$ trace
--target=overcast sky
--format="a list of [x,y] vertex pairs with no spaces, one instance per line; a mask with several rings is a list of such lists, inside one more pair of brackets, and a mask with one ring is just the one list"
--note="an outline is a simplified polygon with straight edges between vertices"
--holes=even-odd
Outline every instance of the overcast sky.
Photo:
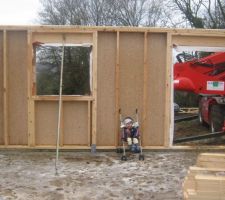
[[37,17],[37,13],[40,6],[39,0],[0,0],[0,25],[26,25],[37,24],[37,20],[36,22]]

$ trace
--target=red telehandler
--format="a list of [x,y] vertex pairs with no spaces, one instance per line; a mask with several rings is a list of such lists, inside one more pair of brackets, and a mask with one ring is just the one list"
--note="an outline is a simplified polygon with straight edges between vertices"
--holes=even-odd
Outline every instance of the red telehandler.
[[221,52],[219,53],[213,53],[205,57],[198,59],[184,53],[178,54],[176,57],[178,62],[174,64],[174,89],[176,90],[193,92],[199,95],[199,120],[201,124],[209,124],[212,133],[219,132],[225,132],[225,52]]

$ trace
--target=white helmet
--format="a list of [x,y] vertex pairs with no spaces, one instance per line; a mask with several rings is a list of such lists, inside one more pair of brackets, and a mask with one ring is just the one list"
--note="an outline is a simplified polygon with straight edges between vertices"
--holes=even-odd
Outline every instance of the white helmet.
[[129,123],[132,123],[133,125],[133,121],[132,118],[128,117],[124,119],[124,123],[125,125]]

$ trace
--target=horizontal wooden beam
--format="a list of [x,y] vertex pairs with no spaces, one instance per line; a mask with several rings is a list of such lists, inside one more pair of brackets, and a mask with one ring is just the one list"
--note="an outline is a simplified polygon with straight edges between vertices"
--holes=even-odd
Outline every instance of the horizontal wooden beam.
[[173,35],[193,35],[206,36],[210,36],[225,37],[224,32],[225,34],[225,30],[221,29],[222,30],[208,29],[184,29],[164,28],[140,27],[117,27],[103,26],[99,27],[95,26],[92,27],[88,26],[58,26],[54,26],[50,25],[52,26],[0,26],[0,30],[21,31],[32,30],[30,31],[35,32],[56,33],[54,32],[61,33],[66,33],[64,32],[73,33],[92,33],[96,31],[113,32],[118,32],[116,31],[125,32],[140,32],[165,33],[169,32]]
[[[69,95],[67,96],[62,96],[62,101],[92,101],[95,99],[91,96],[83,96]],[[33,96],[32,99],[36,101],[57,101],[59,100],[59,96],[57,95],[53,95],[49,96]]]
[[[160,150],[165,151],[170,150],[174,151],[191,150],[225,150],[225,146],[200,146],[196,147],[192,146],[180,146],[167,148],[163,146],[147,146],[143,147],[143,150]],[[0,145],[0,149],[55,149],[55,145],[37,145],[33,147],[31,147],[27,145]],[[60,149],[68,149],[74,150],[72,149],[83,150],[92,148],[90,146],[72,145],[63,145]],[[117,146],[119,147],[113,146],[96,146],[96,149],[103,150],[113,150],[117,148],[122,148],[122,146]]]

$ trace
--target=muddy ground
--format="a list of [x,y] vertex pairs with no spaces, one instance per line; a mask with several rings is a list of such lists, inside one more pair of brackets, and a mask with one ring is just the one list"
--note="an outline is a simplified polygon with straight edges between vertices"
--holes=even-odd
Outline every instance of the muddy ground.
[[[201,125],[198,120],[199,119],[195,119],[188,121],[184,121],[176,123],[175,124],[174,129],[175,127],[174,139],[182,138],[187,137],[200,135],[209,134],[210,132],[210,131],[209,127]],[[218,137],[214,138],[199,140],[190,142],[186,142],[177,144],[175,145],[194,145],[192,146],[201,145],[225,145],[225,138],[223,135],[222,137]]]
[[159,200],[182,200],[182,183],[189,166],[194,165],[198,152],[193,151],[181,152],[149,151],[145,153],[145,161],[139,161],[137,154],[131,154],[126,162],[120,160],[120,154],[113,152],[98,152],[94,155],[88,152],[60,152],[60,158],[58,168],[59,175],[55,175],[55,152],[11,151],[2,151],[0,153],[0,200],[16,199],[25,200],[31,199],[38,200],[73,200],[105,199],[110,200],[117,199],[122,200],[126,199]]

